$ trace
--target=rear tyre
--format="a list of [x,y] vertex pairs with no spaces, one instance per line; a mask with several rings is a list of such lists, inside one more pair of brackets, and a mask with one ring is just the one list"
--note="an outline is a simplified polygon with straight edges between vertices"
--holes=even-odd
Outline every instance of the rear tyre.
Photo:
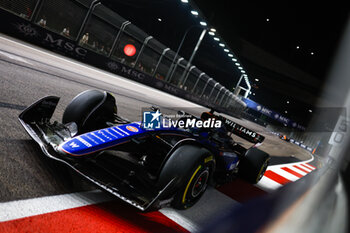
[[263,176],[268,166],[270,157],[267,153],[260,150],[256,148],[252,148],[248,149],[245,155],[241,160],[239,166],[239,176],[245,180],[253,184],[254,184],[258,183]]

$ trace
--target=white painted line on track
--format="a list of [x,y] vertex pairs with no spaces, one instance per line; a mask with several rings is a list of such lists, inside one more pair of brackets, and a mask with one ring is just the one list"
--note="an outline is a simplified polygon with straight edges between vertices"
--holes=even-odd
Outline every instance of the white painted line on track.
[[292,163],[282,164],[274,165],[270,165],[268,168],[268,169],[274,167],[272,168],[283,167],[287,167],[289,168],[293,166],[293,165],[297,165],[304,164],[308,163],[314,160],[314,156],[310,154],[311,155],[311,159],[304,161]]
[[[10,221],[12,220],[60,211],[111,201],[116,200],[113,196],[105,193],[99,190],[94,190],[94,191],[48,196],[30,199],[20,200],[0,203],[0,222]],[[172,208],[163,208],[158,211],[190,232],[195,232],[199,230],[201,225],[205,223],[207,219],[217,215],[218,213],[222,214],[234,207],[240,204],[212,187],[208,187],[202,198],[192,207],[186,210],[176,210]]]
[[201,226],[205,225],[210,218],[212,220],[213,217],[218,217],[225,214],[226,212],[241,204],[234,200],[212,187],[208,187],[206,191],[201,198],[195,205],[190,208],[186,210],[178,210],[171,208],[166,208],[158,210],[163,214],[183,227],[187,230],[191,232],[195,232],[201,229]]
[[[306,168],[304,168],[301,164],[305,165],[310,162],[314,160],[314,156],[312,155],[311,154],[312,158],[311,159],[304,161],[292,163],[282,164],[276,165],[272,165],[267,168],[267,172],[269,170],[283,177],[288,180],[292,181],[293,182],[299,180],[300,178],[282,169],[283,168],[285,167],[303,176],[307,175],[311,171]],[[265,176],[263,176],[263,177],[255,186],[265,191],[270,192],[284,186],[280,184],[269,178]],[[305,172],[293,166],[295,166],[295,165],[308,172]]]
[[261,180],[255,186],[267,192],[271,192],[281,187],[282,187],[282,185],[276,182],[271,179],[264,176],[263,176]]
[[9,58],[9,59],[18,61],[24,63],[31,65],[33,65],[33,64],[19,56],[14,55],[6,52],[0,51],[0,55],[1,54]]
[[195,232],[199,230],[199,226],[195,225],[190,219],[188,219],[179,213],[175,210],[171,208],[165,208],[158,211],[160,212],[168,218],[175,222],[190,232]]
[[[288,167],[288,168],[304,176],[308,174],[310,172],[305,172],[293,166],[292,166]],[[302,168],[304,167],[301,167],[303,170],[307,170]],[[298,166],[299,168],[300,166],[301,165]]]
[[[273,169],[268,169],[284,177],[289,180],[293,181],[293,182],[299,179],[298,177],[288,172],[283,170],[280,168],[271,168]],[[290,168],[289,166],[288,168]]]
[[310,166],[311,165],[309,165],[305,163],[306,164],[303,164],[311,170],[315,170],[315,168]]
[[[312,172],[314,170],[309,167],[305,167],[307,166],[305,164],[301,164],[301,165],[298,166],[300,167],[306,171],[308,172]],[[303,165],[304,165],[304,166],[303,167]]]
[[21,218],[48,213],[69,209],[110,201],[115,199],[114,197],[103,192],[99,190],[94,190],[94,191],[75,193],[65,194],[52,196],[48,196],[36,198],[31,199],[19,200],[8,202],[0,203],[0,222],[8,221]]

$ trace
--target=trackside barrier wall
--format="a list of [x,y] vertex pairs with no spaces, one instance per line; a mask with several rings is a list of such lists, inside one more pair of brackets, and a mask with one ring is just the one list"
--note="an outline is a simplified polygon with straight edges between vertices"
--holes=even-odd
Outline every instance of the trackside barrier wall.
[[210,108],[232,115],[239,116],[246,107],[245,103],[223,86],[194,66],[192,66],[183,74],[188,63],[185,59],[179,56],[175,58],[175,53],[155,39],[96,0],[9,0],[0,1],[1,23],[0,27],[2,32],[15,37],[64,55],[153,87]]
[[326,148],[322,148],[328,143],[323,141],[323,138],[329,138],[331,133],[332,132],[309,132],[305,131],[303,132],[291,129],[287,130],[286,129],[285,127],[272,125],[268,125],[267,127],[270,132],[275,135],[280,136],[285,136],[290,139],[290,142],[297,145],[302,148],[307,150],[312,153],[322,152],[321,151]]

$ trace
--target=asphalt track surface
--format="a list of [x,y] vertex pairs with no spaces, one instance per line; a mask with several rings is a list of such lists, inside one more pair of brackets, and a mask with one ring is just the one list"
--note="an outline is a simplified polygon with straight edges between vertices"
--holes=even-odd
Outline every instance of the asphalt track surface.
[[[74,96],[83,91],[90,89],[106,90],[114,94],[117,100],[119,114],[131,120],[139,121],[141,117],[141,109],[153,105],[191,109],[193,114],[197,114],[207,109],[200,106],[126,79],[53,54],[47,51],[43,53],[41,49],[35,48],[2,35],[0,39],[0,161],[0,202],[5,202],[26,199],[94,190],[95,187],[86,182],[65,167],[44,157],[38,147],[30,138],[20,124],[17,118],[20,112],[36,100],[45,96],[52,95],[62,97],[53,118],[60,122],[64,108]],[[244,120],[233,119],[241,124],[258,131],[266,136],[266,140],[261,148],[275,157],[277,161],[294,162],[310,159],[310,154],[297,146],[283,141],[274,136],[267,133],[264,128]]]

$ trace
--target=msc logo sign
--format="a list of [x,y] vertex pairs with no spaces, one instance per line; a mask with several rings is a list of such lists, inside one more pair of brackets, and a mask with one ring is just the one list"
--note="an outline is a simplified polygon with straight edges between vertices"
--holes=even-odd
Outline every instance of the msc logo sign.
[[163,114],[161,114],[158,109],[156,112],[152,112],[148,111],[143,112],[143,120],[142,127],[145,129],[159,129],[161,126],[161,121],[160,116]]

